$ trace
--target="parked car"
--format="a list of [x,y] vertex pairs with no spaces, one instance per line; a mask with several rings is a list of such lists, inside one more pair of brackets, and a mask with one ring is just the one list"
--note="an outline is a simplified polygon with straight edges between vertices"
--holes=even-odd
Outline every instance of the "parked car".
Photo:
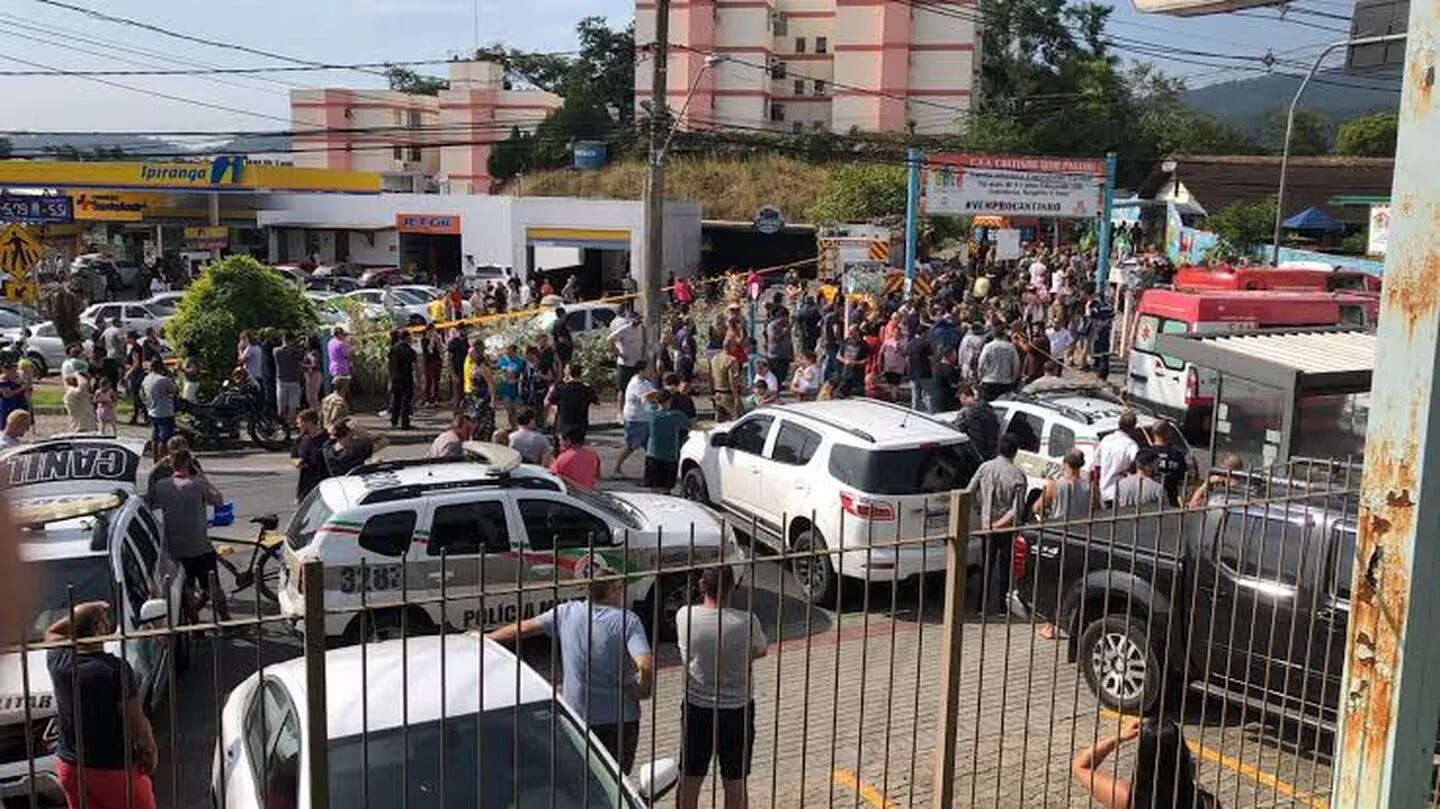
[[[7,333],[0,337],[0,351],[13,350],[23,354],[36,364],[39,375],[43,377],[53,371],[58,372],[66,357],[66,347],[52,321],[45,321],[28,327],[29,336],[23,336],[23,330],[13,335]],[[87,357],[92,347],[96,330],[93,324],[81,320],[79,328],[83,339],[83,344]]]
[[[19,555],[35,600],[25,628],[27,642],[41,641],[45,630],[75,603],[101,599],[113,604],[112,620],[132,637],[125,644],[106,642],[106,650],[127,659],[136,674],[139,695],[148,711],[162,704],[168,694],[171,655],[177,672],[184,672],[191,658],[189,634],[170,640],[157,636],[134,637],[136,633],[179,622],[183,576],[178,564],[165,553],[159,524],[141,497],[134,496],[143,446],[140,442],[96,436],[51,438],[0,452],[0,473],[19,532]],[[23,671],[20,651],[0,652],[0,740],[0,804],[28,806],[32,792],[46,805],[64,805],[55,767],[56,703],[43,649],[25,652],[27,671]],[[20,706],[29,701],[30,722]]]
[[354,291],[360,288],[359,282],[352,278],[344,276],[319,276],[313,275],[305,280],[305,289],[313,291],[327,291],[342,294]]
[[[800,596],[818,604],[833,603],[842,576],[868,582],[904,581],[926,572],[945,572],[943,543],[920,544],[918,540],[943,534],[948,528],[951,490],[966,487],[981,461],[967,437],[943,423],[897,405],[859,398],[764,407],[712,428],[692,430],[681,451],[682,494],[732,514],[741,530],[756,529],[753,539],[784,552],[797,554],[790,565]],[[917,539],[916,545],[869,549],[873,537],[891,543]],[[977,546],[970,556],[977,571],[982,557]],[[816,555],[840,547],[842,555]]]
[[363,270],[358,276],[358,280],[362,288],[375,288],[405,283],[406,277],[398,267],[371,267]]
[[[518,580],[573,581],[599,563],[615,570],[650,571],[695,560],[744,559],[741,551],[711,511],[683,499],[647,493],[614,493],[576,489],[539,466],[521,465],[518,454],[508,448],[477,444],[474,451],[489,461],[422,459],[374,464],[322,482],[301,502],[286,532],[286,572],[279,596],[282,613],[299,618],[303,613],[301,569],[308,560],[323,560],[327,571],[325,590],[327,636],[353,642],[397,636],[404,620],[412,630],[491,628],[536,614],[583,591],[583,582],[480,599],[486,591],[504,593]],[[651,623],[658,613],[661,632],[672,633],[675,612],[694,596],[694,585],[684,573],[660,578],[639,576],[628,588],[632,606]],[[445,602],[402,607],[397,603],[403,589],[412,600],[438,596],[441,564],[449,571]],[[360,606],[362,598],[378,608],[368,625],[347,608]]]
[[311,278],[339,277],[358,278],[368,269],[362,265],[353,263],[341,263],[330,265],[322,265],[315,268],[311,273]]
[[1141,517],[1101,530],[1083,521],[1023,527],[1013,555],[1017,585],[1011,595],[1012,606],[1024,616],[1032,611],[1064,631],[1070,658],[1102,704],[1128,714],[1156,710],[1164,694],[1177,699],[1190,687],[1227,692],[1241,700],[1321,726],[1332,723],[1339,703],[1356,536],[1354,496],[1324,486],[1237,475],[1231,491],[1212,493],[1206,509],[1177,515]]
[[109,289],[115,291],[137,288],[142,272],[141,267],[134,262],[98,253],[91,253],[78,256],[71,262],[70,275],[90,271],[97,272],[106,277]]
[[[408,638],[326,651],[324,655],[329,797],[333,807],[464,806],[646,809],[666,794],[679,778],[673,758],[642,765],[631,778],[621,774],[615,760],[541,675],[502,646],[471,634]],[[266,666],[231,690],[223,709],[212,767],[212,803],[236,809],[310,806],[301,761],[310,744],[306,659],[297,658]]]
[[[1101,439],[1118,429],[1120,416],[1125,410],[1134,408],[1102,389],[1086,385],[1059,387],[1033,393],[1014,393],[1004,395],[990,403],[998,417],[1002,433],[1014,434],[1020,449],[1014,462],[1026,472],[1032,494],[1043,488],[1046,481],[1059,476],[1064,457],[1072,448],[1081,451],[1087,461],[1082,472],[1088,472],[1093,463],[1096,447]],[[1162,420],[1143,412],[1137,412],[1137,421],[1140,431],[1148,436]],[[1194,467],[1193,452],[1183,436],[1178,436],[1179,447],[1191,458],[1190,467]],[[958,410],[935,415],[938,420],[953,424],[958,414]]]
[[93,304],[81,312],[80,321],[95,324],[100,317],[108,324],[119,318],[126,329],[143,333],[145,329],[153,327],[158,331],[162,329],[166,319],[149,308],[144,302],[114,302]]
[[159,293],[141,302],[158,316],[167,321],[175,315],[180,302],[186,294],[184,290],[179,290]]
[[[592,302],[566,305],[562,307],[565,313],[566,323],[574,337],[578,337],[592,333],[608,331],[612,322],[621,309],[617,304]],[[534,334],[550,332],[558,318],[557,308],[548,308],[527,320],[511,325],[485,338],[486,352],[497,357],[510,343],[525,342]]]

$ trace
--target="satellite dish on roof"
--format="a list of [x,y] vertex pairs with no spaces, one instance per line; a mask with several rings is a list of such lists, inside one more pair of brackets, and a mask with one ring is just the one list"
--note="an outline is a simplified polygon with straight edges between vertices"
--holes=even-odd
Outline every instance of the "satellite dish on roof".
[[497,472],[505,473],[513,470],[522,464],[523,460],[519,452],[509,447],[488,442],[468,441],[461,445],[467,459],[483,463],[491,467]]

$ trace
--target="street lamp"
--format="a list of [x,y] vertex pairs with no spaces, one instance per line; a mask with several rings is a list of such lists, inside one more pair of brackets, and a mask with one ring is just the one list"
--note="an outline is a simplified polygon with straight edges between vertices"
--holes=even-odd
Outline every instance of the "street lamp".
[[1289,105],[1286,122],[1286,127],[1283,145],[1272,242],[1272,263],[1278,267],[1282,224],[1284,217],[1284,198],[1290,148],[1295,113],[1300,99],[1325,58],[1336,49],[1351,46],[1361,46],[1399,41],[1406,39],[1406,34],[1400,33],[1358,38],[1332,43],[1324,48],[1316,58],[1309,71],[1300,84]]
[[641,289],[646,343],[659,339],[660,290],[663,266],[664,190],[664,170],[666,156],[702,78],[707,71],[728,59],[722,55],[708,54],[690,86],[678,113],[671,122],[662,142],[659,136],[660,116],[669,114],[665,94],[664,72],[658,60],[666,58],[662,52],[655,55],[657,76],[650,105],[651,123],[649,174],[644,196],[644,218],[647,242],[646,259],[643,267]]

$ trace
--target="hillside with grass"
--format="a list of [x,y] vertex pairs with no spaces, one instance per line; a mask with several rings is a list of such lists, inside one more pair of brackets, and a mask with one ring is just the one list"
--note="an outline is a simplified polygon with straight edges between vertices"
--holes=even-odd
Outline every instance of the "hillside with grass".
[[[755,155],[742,160],[711,157],[675,157],[668,163],[666,181],[668,198],[701,202],[704,219],[750,220],[761,205],[777,205],[789,221],[810,221],[809,211],[830,177],[831,167],[775,155]],[[642,161],[616,162],[599,171],[579,171],[570,168],[538,171],[507,183],[500,193],[530,195],[640,200],[646,177],[646,166]]]

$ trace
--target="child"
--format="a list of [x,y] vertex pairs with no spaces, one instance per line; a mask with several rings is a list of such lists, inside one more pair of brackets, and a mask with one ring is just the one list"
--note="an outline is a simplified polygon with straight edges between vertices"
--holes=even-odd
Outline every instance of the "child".
[[109,379],[102,376],[99,380],[99,386],[94,394],[93,399],[96,420],[99,426],[99,432],[103,435],[116,436],[116,398],[114,389]]

